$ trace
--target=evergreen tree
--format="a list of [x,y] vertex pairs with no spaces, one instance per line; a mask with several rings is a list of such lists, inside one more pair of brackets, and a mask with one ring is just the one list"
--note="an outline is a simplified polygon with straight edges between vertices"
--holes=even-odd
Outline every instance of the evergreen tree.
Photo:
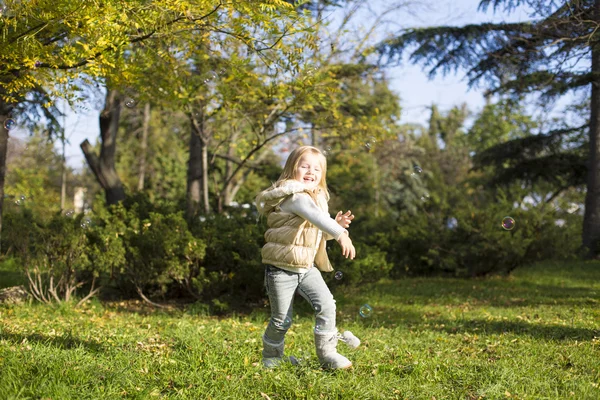
[[[555,1],[551,0],[481,0],[479,9],[485,11],[491,6],[495,10],[501,7],[510,12],[519,7],[527,7],[531,17],[530,21],[473,24],[460,27],[446,26],[408,29],[397,36],[380,44],[378,48],[389,63],[400,60],[405,52],[410,52],[411,61],[428,67],[431,77],[440,71],[444,74],[466,68],[466,75],[472,85],[482,83],[488,86],[491,94],[511,94],[517,98],[532,94],[539,95],[542,101],[547,102],[569,93],[580,92],[591,95],[588,123],[574,126],[564,124],[545,133],[504,142],[479,154],[475,160],[478,165],[493,164],[502,167],[503,179],[518,180],[551,181],[570,187],[585,183],[587,188],[582,239],[592,257],[600,255],[600,36],[596,29],[600,20],[600,0]],[[586,129],[587,135],[581,136]]]

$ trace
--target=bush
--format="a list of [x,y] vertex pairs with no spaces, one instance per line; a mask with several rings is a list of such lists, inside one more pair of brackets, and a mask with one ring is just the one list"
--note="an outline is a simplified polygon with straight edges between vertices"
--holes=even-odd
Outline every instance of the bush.
[[87,240],[85,230],[86,224],[82,215],[75,218],[68,217],[57,213],[46,219],[36,218],[28,208],[23,208],[18,211],[5,215],[4,234],[10,238],[9,243],[10,249],[21,261],[29,286],[30,292],[35,299],[44,302],[69,302],[73,297],[77,289],[84,285],[87,280],[93,282],[86,297],[92,296],[98,291],[94,283],[98,275],[97,266],[90,262],[87,252]]
[[341,251],[341,247],[333,241],[328,241],[328,254],[334,270],[343,274],[340,280],[335,278],[335,272],[331,273],[324,273],[323,275],[327,283],[335,282],[342,285],[356,285],[364,283],[376,282],[385,277],[388,277],[393,265],[386,260],[387,253],[376,246],[363,243],[356,240],[352,240],[356,250],[356,258],[352,260],[344,258]]
[[175,287],[182,287],[195,294],[192,282],[202,278],[200,263],[204,256],[206,247],[203,241],[192,235],[181,212],[170,212],[168,207],[154,206],[144,196],[137,196],[119,204],[108,208],[96,201],[94,213],[72,217],[56,214],[42,219],[25,207],[5,215],[4,232],[11,253],[18,257],[27,276],[32,295],[39,301],[69,301],[77,289],[87,284],[88,293],[82,301],[98,292],[101,287],[112,281],[117,282],[122,293],[133,290],[146,301],[153,302],[145,295],[165,297],[166,292]]
[[193,282],[195,288],[202,298],[211,301],[214,310],[226,311],[230,307],[258,301],[264,297],[264,286],[263,281],[264,267],[261,261],[261,249],[264,243],[264,233],[266,229],[263,221],[258,222],[253,214],[243,210],[229,210],[229,215],[213,215],[198,218],[192,225],[192,229],[196,237],[200,237],[207,242],[206,256],[202,264],[201,273]]
[[[507,273],[522,265],[546,259],[563,259],[576,257],[580,245],[581,217],[569,214],[561,216],[567,221],[563,227],[556,226],[557,215],[551,208],[539,206],[526,210],[514,207],[501,190],[495,200],[487,202],[480,206],[474,204],[465,196],[453,198],[453,207],[443,207],[435,204],[425,205],[415,214],[403,213],[397,219],[383,218],[357,222],[353,229],[353,238],[380,249],[387,255],[387,261],[394,265],[390,275],[396,278],[406,275],[428,275],[439,274],[465,277],[486,275],[492,273]],[[517,222],[512,230],[504,230],[501,225],[504,216],[510,216]],[[456,221],[455,226],[450,226],[448,222],[453,217]]]
[[26,279],[23,274],[23,269],[21,265],[20,259],[13,257],[3,257],[0,261],[0,289],[5,288],[11,287],[15,286],[26,285]]
[[[91,242],[95,247],[94,253],[99,260],[103,260],[105,266],[110,268],[111,275],[124,291],[131,290],[126,284],[132,285],[134,290],[146,301],[152,302],[146,295],[164,297],[170,288],[177,286],[190,289],[200,270],[200,263],[205,254],[205,243],[192,235],[181,212],[170,212],[170,208],[155,207],[142,195],[109,208],[99,207],[95,210],[94,227],[90,231]],[[112,257],[104,257],[103,254],[112,254]]]

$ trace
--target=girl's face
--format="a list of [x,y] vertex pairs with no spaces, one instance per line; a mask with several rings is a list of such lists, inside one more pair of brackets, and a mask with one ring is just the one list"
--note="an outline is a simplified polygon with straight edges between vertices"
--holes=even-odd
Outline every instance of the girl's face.
[[322,168],[321,164],[320,159],[316,154],[309,153],[305,153],[300,159],[295,173],[295,179],[305,184],[308,187],[306,188],[311,190],[316,188],[320,182],[322,177]]

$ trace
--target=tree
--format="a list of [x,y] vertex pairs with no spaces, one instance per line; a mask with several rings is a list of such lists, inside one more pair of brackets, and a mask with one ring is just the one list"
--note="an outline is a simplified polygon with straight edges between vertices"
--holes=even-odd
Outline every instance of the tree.
[[[501,155],[513,159],[510,166],[512,180],[530,179],[551,181],[558,174],[562,182],[570,186],[579,185],[583,176],[587,188],[582,238],[591,258],[600,255],[600,145],[600,34],[596,31],[600,20],[600,0],[555,1],[551,0],[481,0],[479,9],[485,11],[491,6],[496,10],[502,6],[508,11],[527,6],[530,12],[531,21],[511,23],[485,23],[460,27],[447,26],[407,29],[397,36],[379,44],[378,50],[390,62],[400,61],[404,53],[410,51],[410,60],[428,67],[431,77],[440,72],[446,74],[464,68],[471,85],[482,83],[488,86],[491,94],[509,94],[517,98],[526,95],[538,95],[544,103],[566,94],[576,92],[591,93],[589,120],[583,125],[560,126],[538,135],[506,142],[489,149],[475,160],[480,164],[499,159]],[[585,128],[589,133],[582,144],[580,134]]]
[[[209,17],[215,26],[226,26],[228,30],[209,32],[190,30],[172,36],[151,38],[141,46],[135,46],[124,56],[128,61],[121,66],[130,77],[121,81],[120,87],[131,86],[138,96],[137,101],[150,101],[157,107],[177,113],[183,112],[187,121],[186,125],[190,131],[187,185],[187,213],[190,218],[200,211],[200,204],[204,202],[204,213],[209,213],[209,152],[212,146],[235,144],[248,140],[247,135],[233,140],[228,127],[251,125],[261,131],[269,131],[289,105],[283,103],[297,102],[290,94],[291,89],[286,87],[285,72],[294,68],[298,69],[302,47],[311,45],[312,35],[303,15],[295,13],[290,5],[289,9],[268,8],[253,20],[238,18],[236,14],[218,13]],[[217,189],[219,204],[231,197],[240,181],[233,182],[233,178],[240,175],[246,162],[244,157],[240,157],[236,168],[231,168],[223,189]],[[263,106],[261,112],[240,125],[240,121],[249,116],[248,104],[255,110]],[[265,72],[272,64],[281,66],[276,76],[268,76]],[[227,150],[223,155],[221,151],[210,158],[227,157]],[[253,98],[257,103],[250,104]],[[257,141],[256,145],[265,145]]]
[[[108,89],[122,88],[140,68],[126,64],[126,55],[132,44],[138,44],[152,37],[160,35],[166,37],[188,31],[194,31],[207,36],[212,32],[229,35],[249,44],[253,39],[248,26],[259,26],[265,31],[271,31],[277,20],[293,12],[292,7],[282,0],[249,1],[245,0],[228,3],[217,0],[184,0],[175,2],[161,1],[134,0],[126,2],[111,0],[100,2],[83,0],[67,1],[41,0],[28,2],[11,2],[0,15],[0,24],[3,29],[3,38],[0,55],[0,198],[3,198],[8,131],[6,121],[14,118],[26,120],[27,113],[14,115],[14,111],[19,109],[38,93],[43,95],[35,105],[51,117],[53,98],[65,97],[72,101],[80,93],[77,78],[85,77],[89,81],[99,78],[106,78],[116,86]],[[119,184],[115,183],[110,192],[119,199]],[[219,19],[219,14],[230,17]],[[108,167],[109,176],[113,167]],[[2,211],[0,201],[0,219]]]
[[537,129],[539,125],[530,116],[526,115],[522,103],[513,101],[510,99],[504,99],[494,103],[489,103],[484,106],[466,135],[462,138],[466,145],[475,155],[483,152],[493,147],[509,141],[529,136],[529,134]]
[[[13,143],[8,153],[7,167],[8,171],[5,190],[5,198],[16,207],[25,207],[34,211],[37,215],[46,216],[60,211],[61,166],[62,162],[61,157],[55,152],[53,143],[48,140],[46,132],[34,130],[31,136],[21,143]],[[69,170],[69,178],[73,176],[73,171]],[[71,198],[74,193],[70,192]]]
[[117,141],[117,134],[119,123],[121,108],[121,96],[117,91],[108,89],[104,108],[100,114],[101,151],[99,157],[94,153],[87,139],[80,146],[93,173],[105,192],[106,200],[109,205],[115,204],[125,199],[125,192],[121,181],[117,173],[115,165],[115,156]]
[[116,164],[117,172],[127,192],[144,192],[153,201],[159,199],[180,204],[185,196],[185,176],[188,139],[189,123],[183,113],[170,110],[162,110],[156,106],[151,106],[150,103],[134,104],[129,103],[132,107],[124,107],[120,120],[119,151],[116,156]]

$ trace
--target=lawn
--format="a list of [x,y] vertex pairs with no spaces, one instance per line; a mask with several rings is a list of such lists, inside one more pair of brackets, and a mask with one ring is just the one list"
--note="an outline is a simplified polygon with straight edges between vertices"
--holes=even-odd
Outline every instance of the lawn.
[[[511,276],[472,280],[432,278],[411,278],[349,288],[336,287],[332,289],[337,300],[339,328],[353,331],[363,342],[356,351],[339,344],[340,351],[354,362],[353,370],[332,372],[319,369],[314,351],[312,333],[313,319],[307,306],[298,297],[294,322],[287,337],[286,352],[304,358],[302,367],[286,365],[272,371],[260,367],[261,335],[268,319],[268,308],[257,309],[248,315],[208,316],[194,311],[203,307],[189,307],[185,310],[155,311],[136,301],[104,303],[94,300],[77,309],[67,305],[55,306],[32,304],[0,306],[0,399],[118,399],[122,398],[223,399],[504,399],[600,399],[600,262],[553,263],[547,262],[519,269]],[[373,308],[373,315],[364,319],[357,312],[365,302]],[[11,272],[0,268],[0,282]]]

